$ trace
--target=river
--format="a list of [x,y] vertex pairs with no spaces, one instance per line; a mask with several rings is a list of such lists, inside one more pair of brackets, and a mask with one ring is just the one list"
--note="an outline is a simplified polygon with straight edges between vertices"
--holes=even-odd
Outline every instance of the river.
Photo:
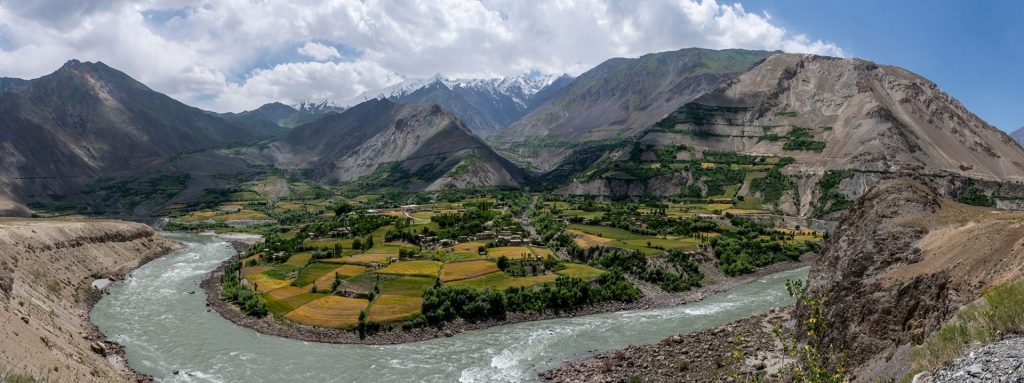
[[[185,248],[153,261],[133,272],[123,281],[116,282],[92,310],[92,320],[109,339],[124,345],[127,358],[132,367],[163,382],[263,382],[268,381],[317,382],[528,382],[537,380],[537,373],[558,366],[564,361],[585,356],[592,352],[619,349],[631,344],[652,343],[669,336],[716,326],[792,303],[785,290],[786,279],[806,278],[807,268],[774,274],[695,303],[662,309],[619,312],[499,326],[416,343],[383,346],[319,344],[263,335],[235,325],[205,307],[206,298],[199,284],[206,274],[235,253],[226,242],[210,236],[167,234],[186,244]],[[176,369],[182,370],[178,376],[171,373]]]

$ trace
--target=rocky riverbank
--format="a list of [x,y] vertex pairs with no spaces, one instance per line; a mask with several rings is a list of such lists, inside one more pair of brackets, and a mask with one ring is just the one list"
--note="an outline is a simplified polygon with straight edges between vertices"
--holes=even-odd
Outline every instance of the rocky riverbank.
[[90,322],[89,315],[92,306],[102,295],[90,286],[95,279],[120,279],[140,265],[178,248],[178,244],[160,236],[148,226],[135,223],[106,220],[1,219],[0,224],[0,320],[4,325],[0,327],[0,369],[50,381],[98,382],[147,381],[148,377],[129,369],[120,346],[107,340]]
[[563,382],[626,382],[636,377],[645,382],[711,382],[751,381],[754,376],[762,376],[770,380],[784,365],[782,344],[772,330],[778,327],[784,329],[793,307],[772,309],[769,313],[744,319],[725,325],[705,330],[667,338],[655,344],[631,346],[621,350],[596,354],[587,359],[569,362],[559,368],[542,372],[539,376],[546,381]]
[[940,369],[933,374],[923,373],[915,377],[914,383],[971,383],[994,382],[1024,382],[1024,337],[1015,337],[1006,339],[976,348],[966,356],[959,359],[950,365]]
[[200,285],[207,295],[207,306],[235,324],[252,329],[260,333],[312,342],[346,344],[396,344],[420,341],[496,326],[522,322],[588,315],[619,311],[652,309],[679,305],[702,300],[709,296],[774,273],[810,266],[813,262],[813,257],[806,257],[802,262],[789,262],[777,264],[761,269],[754,273],[742,276],[717,280],[703,287],[686,292],[674,294],[661,292],[654,294],[649,293],[636,302],[614,302],[581,308],[569,311],[547,311],[536,313],[509,313],[505,320],[492,320],[476,322],[468,322],[460,320],[446,324],[442,329],[430,328],[422,328],[409,330],[395,329],[374,334],[361,340],[355,331],[323,328],[303,325],[276,319],[269,315],[265,318],[257,318],[246,315],[231,303],[223,301],[220,294],[220,279],[230,260],[221,265],[207,276]]

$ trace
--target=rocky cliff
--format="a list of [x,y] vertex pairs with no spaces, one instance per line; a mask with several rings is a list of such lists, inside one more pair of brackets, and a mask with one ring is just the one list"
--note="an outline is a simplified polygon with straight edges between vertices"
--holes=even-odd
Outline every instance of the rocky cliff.
[[117,221],[0,219],[0,324],[0,371],[7,369],[23,374],[53,381],[100,382],[126,381],[136,378],[116,356],[116,346],[102,341],[99,334],[89,321],[89,308],[96,296],[90,284],[98,277],[115,278],[145,261],[166,253],[178,245],[164,238],[146,225]]
[[827,314],[832,326],[828,337],[832,344],[846,351],[859,382],[892,377],[898,378],[907,370],[909,344],[920,342],[937,329],[963,305],[976,299],[987,288],[1020,275],[1019,265],[1024,261],[1024,214],[964,205],[949,200],[923,182],[907,178],[881,181],[856,202],[826,244],[824,252],[811,271],[808,283],[811,291],[827,294],[830,309]]

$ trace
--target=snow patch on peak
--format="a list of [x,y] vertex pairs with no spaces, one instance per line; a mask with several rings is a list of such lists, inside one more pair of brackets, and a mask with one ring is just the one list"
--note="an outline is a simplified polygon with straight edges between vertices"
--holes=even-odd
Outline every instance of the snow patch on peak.
[[382,98],[393,99],[402,97],[425,87],[438,85],[454,90],[458,88],[470,89],[497,97],[508,97],[514,100],[518,104],[525,108],[528,101],[535,95],[546,87],[563,78],[569,77],[565,74],[542,74],[538,72],[533,72],[513,77],[473,78],[451,78],[438,74],[425,78],[411,78],[383,88],[364,92],[346,101],[345,104],[350,106],[376,98]]

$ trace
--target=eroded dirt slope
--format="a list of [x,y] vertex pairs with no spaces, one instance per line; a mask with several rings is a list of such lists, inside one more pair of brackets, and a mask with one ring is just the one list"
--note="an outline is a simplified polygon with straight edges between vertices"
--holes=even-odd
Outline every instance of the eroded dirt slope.
[[121,364],[111,363],[107,357],[118,363],[112,346],[101,341],[98,333],[88,320],[88,310],[91,297],[91,284],[95,277],[115,277],[175,248],[177,244],[160,236],[151,228],[143,224],[103,220],[61,220],[0,219],[0,324],[0,368],[54,381],[95,382],[127,381],[135,377]]

